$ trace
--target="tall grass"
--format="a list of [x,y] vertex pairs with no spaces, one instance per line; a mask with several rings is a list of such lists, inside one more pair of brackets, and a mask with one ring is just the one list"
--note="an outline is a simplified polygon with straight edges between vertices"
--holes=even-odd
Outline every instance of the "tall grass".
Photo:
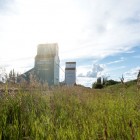
[[24,139],[35,140],[126,140],[140,140],[140,94],[134,90],[136,88],[128,88],[126,89],[116,88],[114,92],[113,89],[95,90],[88,89],[80,87],[62,87],[60,88],[56,88],[50,91],[44,92],[39,90],[33,91],[19,91],[18,93],[14,93],[10,94],[6,93],[0,97],[0,140],[20,140]]

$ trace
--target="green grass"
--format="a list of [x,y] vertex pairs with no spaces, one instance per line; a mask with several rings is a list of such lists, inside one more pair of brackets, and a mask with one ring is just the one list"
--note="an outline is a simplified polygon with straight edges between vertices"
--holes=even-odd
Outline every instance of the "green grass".
[[72,87],[70,88],[66,87],[56,88],[50,91],[42,92],[44,91],[20,91],[17,93],[10,94],[6,93],[0,97],[0,139],[3,140],[62,140],[140,140],[140,93],[136,91],[134,84],[126,88],[116,85],[118,86],[112,86],[102,90],[96,90],[88,89],[81,87]]

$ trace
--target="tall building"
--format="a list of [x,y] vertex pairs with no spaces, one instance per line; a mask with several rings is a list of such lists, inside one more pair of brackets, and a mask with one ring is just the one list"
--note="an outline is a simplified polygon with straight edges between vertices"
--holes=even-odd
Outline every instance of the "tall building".
[[66,62],[65,75],[65,84],[68,85],[72,85],[76,84],[76,62]]
[[46,83],[47,81],[48,85],[58,85],[59,83],[59,62],[60,62],[58,54],[58,45],[54,43],[55,44],[42,44],[38,45],[37,52],[37,54],[35,58],[35,66],[34,68],[37,76],[41,82]]
[[58,45],[55,43],[51,44],[42,44],[38,45],[37,50],[37,54],[35,58],[35,63],[34,68],[26,72],[20,76],[19,76],[18,80],[20,83],[20,79],[24,79],[26,81],[30,83],[30,77],[36,78],[39,82],[44,83],[48,83],[49,86],[54,85],[58,85],[59,83],[59,64],[60,62],[58,54]]

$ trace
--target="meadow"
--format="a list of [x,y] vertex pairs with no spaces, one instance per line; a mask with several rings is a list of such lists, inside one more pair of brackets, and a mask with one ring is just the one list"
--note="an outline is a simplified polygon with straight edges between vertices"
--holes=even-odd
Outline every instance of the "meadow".
[[132,84],[126,88],[121,85],[117,85],[103,89],[99,90],[91,89],[77,86],[73,87],[58,87],[50,89],[43,90],[39,88],[35,90],[27,90],[21,89],[17,91],[12,93],[8,93],[5,86],[5,93],[0,96],[0,139],[3,140],[140,140],[140,92],[136,91],[136,86]]

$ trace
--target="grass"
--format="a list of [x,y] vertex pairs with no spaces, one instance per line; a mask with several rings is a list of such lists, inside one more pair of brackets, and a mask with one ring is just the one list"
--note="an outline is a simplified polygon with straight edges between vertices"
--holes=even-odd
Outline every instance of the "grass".
[[44,92],[40,90],[33,91],[26,91],[22,90],[15,93],[10,94],[6,93],[0,97],[0,139],[3,140],[68,140],[140,140],[140,93],[135,90],[135,85],[131,85],[126,88],[117,85],[101,90],[94,90],[81,87],[67,87],[55,88],[51,90]]

